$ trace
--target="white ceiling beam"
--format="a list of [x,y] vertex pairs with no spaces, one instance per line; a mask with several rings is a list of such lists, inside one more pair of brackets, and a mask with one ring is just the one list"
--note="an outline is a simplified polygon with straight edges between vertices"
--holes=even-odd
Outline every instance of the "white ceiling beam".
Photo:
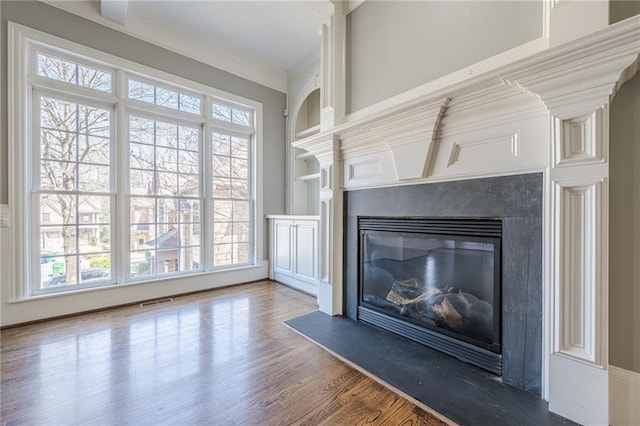
[[100,8],[101,16],[114,22],[124,25],[126,20],[127,14],[128,4],[128,0],[100,0]]

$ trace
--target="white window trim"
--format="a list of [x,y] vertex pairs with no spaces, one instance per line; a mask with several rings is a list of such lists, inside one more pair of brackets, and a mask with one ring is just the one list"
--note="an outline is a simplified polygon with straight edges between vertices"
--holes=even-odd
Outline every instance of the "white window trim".
[[[110,138],[115,141],[115,127],[114,123],[115,111],[114,105],[100,100],[85,100],[74,93],[59,93],[31,85],[35,88],[30,94],[32,104],[30,114],[32,129],[28,132],[29,136],[28,142],[31,148],[31,136],[37,134],[38,127],[33,120],[35,113],[40,111],[38,106],[34,104],[34,100],[49,97],[55,97],[60,100],[79,103],[111,111],[110,126]],[[32,245],[26,250],[30,250],[30,256],[27,257],[25,267],[29,268],[30,282],[23,283],[24,291],[29,297],[51,294],[57,292],[63,292],[70,291],[70,288],[59,287],[54,290],[50,289],[40,289],[34,288],[35,278],[42,278],[31,259],[40,259],[40,246],[35,234],[40,234],[32,231],[31,236],[26,228],[25,235],[27,235],[27,245]],[[55,191],[43,191],[41,187],[36,188],[25,182],[28,199],[28,211],[32,212],[30,218],[24,225],[28,227],[38,222],[39,209],[35,203],[35,199],[46,193],[55,193]],[[117,194],[114,190],[115,172],[116,167],[112,162],[109,166],[110,170],[110,191],[102,192],[88,192],[77,190],[68,194],[76,196],[90,195],[91,194],[110,198],[112,202],[110,215],[113,219],[114,207],[117,203]],[[26,160],[31,162],[28,170],[31,177],[31,182],[39,181],[38,172],[40,168],[39,160],[30,152],[30,157]],[[78,284],[78,290],[105,285],[115,285],[117,281],[113,275],[111,279],[99,284]],[[117,235],[116,223],[112,219],[109,226],[111,235]],[[115,251],[111,249],[111,258],[116,266],[119,259]],[[110,144],[110,154],[112,159],[116,150],[115,144]],[[77,226],[82,225],[79,212],[76,210]]]
[[[32,120],[31,113],[32,106],[31,85],[37,86],[37,78],[32,78],[25,71],[30,69],[31,49],[42,44],[55,47],[45,49],[60,57],[55,48],[78,55],[82,63],[82,56],[91,58],[91,62],[111,64],[117,68],[112,85],[114,94],[105,93],[109,98],[113,95],[123,95],[127,89],[121,86],[127,81],[122,70],[135,78],[140,74],[169,83],[189,93],[201,93],[226,103],[254,110],[255,127],[252,139],[252,162],[253,172],[251,183],[254,192],[253,209],[253,245],[254,265],[237,269],[263,268],[264,227],[263,212],[263,108],[262,103],[195,82],[121,58],[12,22],[8,22],[8,76],[10,83],[8,89],[8,125],[9,191],[10,214],[13,220],[10,229],[9,277],[11,281],[8,298],[10,303],[100,289],[155,283],[159,281],[184,279],[192,283],[193,276],[222,273],[228,282],[229,269],[213,270],[176,276],[158,277],[143,281],[130,281],[115,285],[38,295],[32,295],[28,284],[32,279],[33,245],[28,241],[29,231],[36,209],[30,209],[31,188],[27,186],[28,180],[24,171],[31,169],[32,154],[31,149]],[[119,203],[112,221],[121,224],[128,212],[124,211],[123,203]],[[204,236],[202,256],[207,256],[211,249],[212,238],[207,231]],[[126,254],[128,250],[124,242],[116,240],[111,248],[114,253]],[[115,271],[118,281],[124,278],[124,259],[117,259]],[[124,108],[116,106],[114,120],[122,120],[127,116]],[[208,177],[211,170],[204,170],[203,191],[209,191]],[[115,191],[124,195],[125,179],[120,178]],[[205,97],[203,107],[203,114],[210,114],[210,107]],[[203,155],[211,155],[209,144],[203,142]],[[125,160],[125,153],[119,150],[119,165]],[[116,140],[124,140],[125,134],[115,134]],[[211,133],[212,128],[206,124],[203,131]],[[176,293],[182,292],[179,285],[174,287]],[[224,125],[219,125],[226,130],[236,130]],[[115,229],[119,236],[122,230]],[[210,196],[205,196],[206,204]],[[201,215],[202,222],[207,218]],[[62,59],[69,56],[62,54]]]

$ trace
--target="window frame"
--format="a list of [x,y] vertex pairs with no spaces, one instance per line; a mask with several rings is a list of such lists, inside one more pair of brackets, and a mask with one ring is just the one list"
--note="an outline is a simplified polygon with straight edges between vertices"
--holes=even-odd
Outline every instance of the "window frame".
[[[102,94],[106,98],[114,98],[116,90],[116,82],[117,78],[116,71],[113,67],[98,60],[94,60],[88,61],[81,57],[75,57],[70,55],[62,49],[58,49],[54,46],[42,44],[35,44],[31,46],[31,53],[29,57],[29,68],[31,76],[34,82],[37,82],[45,86],[57,86],[62,89],[72,87],[74,90],[91,94],[91,97],[96,97]],[[111,74],[110,85],[110,91],[103,91],[72,83],[57,80],[38,75],[37,70],[37,54],[39,53],[83,66],[95,69],[106,73]]]
[[[248,232],[251,234],[255,225],[256,218],[252,217],[254,210],[254,201],[250,196],[246,199],[234,199],[233,197],[221,198],[223,197],[216,198],[213,193],[213,188],[210,188],[210,192],[206,195],[214,202],[218,199],[223,200],[227,200],[231,202],[241,200],[249,202],[249,216],[248,220],[250,228]],[[248,136],[237,132],[225,130],[225,129],[218,126],[212,126],[209,130],[210,142],[209,146],[211,147],[213,143],[213,134],[218,132],[226,136],[244,138]],[[252,193],[253,182],[249,177],[247,181],[248,186],[247,190],[248,194]],[[250,238],[249,245],[249,250],[250,254],[255,252],[253,245],[255,244],[254,240]],[[251,142],[250,137],[248,137],[249,141],[248,152],[249,161],[251,161]],[[214,268],[221,270],[232,268],[233,266],[222,265]],[[212,181],[215,177],[211,171],[208,175],[210,181]],[[213,250],[216,244],[213,240],[211,243],[211,249]],[[243,223],[232,220],[227,223]],[[210,223],[215,224],[214,218],[212,216]],[[213,158],[213,152],[210,152],[210,158]],[[230,155],[229,160],[233,159],[234,157]],[[250,264],[253,259],[249,259]],[[229,177],[230,181],[233,178]],[[211,209],[212,213],[213,216],[213,209]]]
[[[39,223],[39,208],[33,208],[32,176],[35,146],[32,137],[36,123],[32,116],[35,90],[69,96],[70,92],[81,102],[96,102],[114,105],[112,128],[113,140],[111,166],[115,171],[111,176],[113,196],[111,223],[112,235],[111,245],[113,277],[113,285],[99,285],[100,289],[152,283],[179,278],[233,271],[255,268],[265,269],[263,252],[264,242],[262,167],[262,140],[263,106],[259,102],[158,70],[14,23],[8,22],[8,72],[10,81],[15,83],[8,86],[9,176],[13,183],[9,188],[10,211],[12,222],[10,229],[11,245],[10,275],[12,283],[9,296],[10,303],[37,298],[54,296],[94,289],[90,287],[70,286],[68,290],[51,293],[33,292],[32,283],[39,285],[35,280],[36,260],[40,258],[39,244],[33,242],[34,224]],[[212,157],[209,136],[215,126],[230,132],[240,130],[232,123],[215,123],[210,117],[212,100],[253,111],[253,132],[250,138],[251,151],[250,166],[252,244],[251,261],[247,266],[218,269],[206,266],[212,250],[213,213],[210,192],[211,165],[202,160],[200,174],[202,200],[199,225],[201,254],[201,271],[141,280],[126,279],[129,257],[129,236],[130,225],[125,197],[131,196],[126,192],[129,179],[127,156],[128,137],[124,130],[127,111],[148,111],[151,106],[154,114],[161,113],[191,122],[196,118],[202,123],[200,154],[202,158]],[[112,71],[110,93],[36,75],[36,51],[103,71]],[[194,114],[128,98],[128,77],[138,81],[149,81],[168,89],[176,88],[190,96],[197,95],[201,102],[201,115]]]
[[[96,195],[110,198],[110,235],[116,235],[116,224],[114,220],[116,211],[117,197],[115,189],[116,177],[114,160],[116,152],[116,143],[114,135],[116,130],[115,121],[116,110],[114,105],[86,99],[73,93],[61,93],[55,90],[49,91],[38,86],[32,85],[30,114],[32,125],[28,143],[31,150],[31,166],[24,173],[30,175],[29,182],[30,210],[38,212],[36,216],[40,216],[40,203],[35,200],[44,194],[65,193],[77,197]],[[82,191],[78,188],[70,193],[60,190],[46,190],[35,183],[41,183],[39,175],[41,164],[34,136],[38,134],[41,128],[35,118],[42,111],[35,100],[50,97],[60,100],[105,109],[110,111],[110,127],[109,131],[110,147],[110,170],[109,191],[97,192]],[[81,290],[86,288],[99,287],[116,284],[117,280],[114,274],[114,266],[119,260],[118,253],[114,253],[112,244],[109,252],[112,262],[109,279],[102,282],[85,283],[79,282],[72,286],[61,286],[48,289],[36,287],[36,283],[42,281],[41,272],[37,267],[37,263],[31,263],[30,268],[31,279],[27,284],[27,291],[31,296],[35,296],[68,292]],[[39,218],[35,222],[33,217],[27,224],[28,243],[32,246],[31,259],[39,259],[41,255],[39,241],[42,223]],[[80,204],[76,204],[76,219],[75,226],[78,230],[85,223],[81,220],[79,210]],[[78,252],[74,254],[79,258],[81,254],[78,246]],[[77,243],[80,237],[76,234]],[[41,226],[36,226],[37,221]],[[37,51],[33,49],[30,53]],[[80,274],[80,269],[76,272]],[[78,87],[74,85],[69,86]]]
[[[127,136],[123,143],[125,152],[129,153],[131,144],[130,136],[130,117],[135,116],[156,121],[165,120],[177,126],[198,127],[200,131],[199,138],[199,187],[197,195],[187,195],[135,194],[130,192],[130,175],[131,167],[126,167],[122,176],[126,189],[123,193],[123,203],[127,206],[127,210],[131,212],[131,198],[149,198],[155,200],[163,199],[196,200],[200,203],[200,209],[203,209],[207,198],[204,189],[206,179],[205,172],[205,163],[203,155],[205,138],[204,131],[205,123],[198,120],[188,122],[180,118],[173,118],[168,115],[169,110],[160,115],[156,115],[125,106],[123,127],[126,131]],[[200,240],[200,268],[184,273],[179,272],[158,274],[151,275],[154,278],[136,277],[132,275],[131,266],[131,255],[135,250],[131,250],[131,232],[127,230],[125,238],[128,249],[123,253],[125,258],[122,263],[125,270],[125,282],[143,282],[152,279],[161,279],[165,277],[170,277],[207,271],[206,264],[202,261],[204,248]],[[156,217],[154,222],[148,224],[156,226],[160,223]],[[127,225],[129,230],[134,224],[128,221]],[[157,143],[152,145],[155,153],[157,149]],[[201,213],[199,226],[203,226]]]

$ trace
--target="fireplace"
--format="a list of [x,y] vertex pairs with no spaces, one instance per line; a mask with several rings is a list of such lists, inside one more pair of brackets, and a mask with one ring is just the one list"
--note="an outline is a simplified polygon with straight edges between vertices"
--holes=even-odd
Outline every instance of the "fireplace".
[[358,318],[439,350],[499,375],[501,374],[501,219],[420,218],[374,217],[359,217],[358,221],[359,239],[359,285]]
[[[346,191],[344,199],[345,220],[344,263],[344,312],[349,318],[369,323],[449,354],[466,363],[472,363],[500,376],[503,382],[540,395],[541,391],[542,347],[542,174],[519,175]],[[415,295],[430,284],[443,293],[456,294],[467,293],[478,299],[476,305],[484,306],[485,312],[482,326],[465,329],[452,325],[438,328],[443,323],[416,320],[400,313],[403,308],[392,301],[404,301],[396,294],[405,294],[405,299],[425,297],[429,295]],[[477,273],[473,280],[467,282],[465,273],[451,267],[453,263],[471,264]],[[431,266],[439,260],[445,262],[437,271]]]

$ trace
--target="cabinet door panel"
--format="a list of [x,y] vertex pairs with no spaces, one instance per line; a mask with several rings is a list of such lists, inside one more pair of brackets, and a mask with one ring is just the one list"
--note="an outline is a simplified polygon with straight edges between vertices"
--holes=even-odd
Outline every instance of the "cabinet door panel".
[[282,273],[292,273],[292,237],[291,239],[292,222],[288,221],[275,221],[274,226],[275,241],[274,244],[275,254],[274,271]]
[[295,230],[296,255],[295,273],[298,278],[311,280],[315,280],[317,275],[317,263],[316,259],[317,255],[317,227],[315,222],[296,222]]

